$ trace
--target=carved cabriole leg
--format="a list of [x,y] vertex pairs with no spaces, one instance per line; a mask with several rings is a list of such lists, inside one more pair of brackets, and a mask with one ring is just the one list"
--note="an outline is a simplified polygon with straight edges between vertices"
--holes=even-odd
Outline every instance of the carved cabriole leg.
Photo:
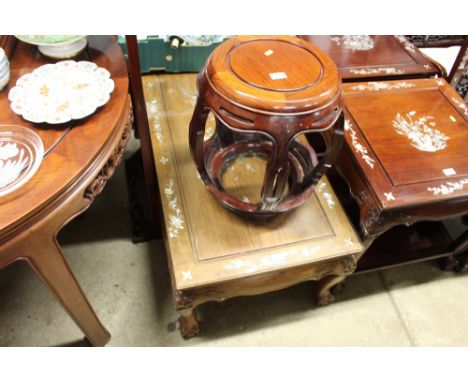
[[183,310],[179,311],[180,317],[179,316],[180,334],[184,339],[188,339],[193,337],[199,334],[199,326],[196,314],[195,308],[191,309]]
[[335,300],[335,298],[331,290],[334,287],[341,283],[350,275],[355,271],[357,264],[357,254],[352,256],[348,256],[340,260],[335,271],[336,273],[325,277],[318,281],[316,287],[316,301],[319,306],[323,306],[329,304]]
[[194,305],[193,301],[195,297],[195,290],[182,291],[178,291],[174,290],[174,294],[176,309],[180,314],[179,318],[180,332],[181,336],[185,339],[188,339],[195,336],[199,334],[199,327]]
[[327,305],[331,303],[336,299],[331,290],[335,286],[343,282],[348,275],[331,275],[322,279],[317,282],[316,302],[318,306],[323,306]]

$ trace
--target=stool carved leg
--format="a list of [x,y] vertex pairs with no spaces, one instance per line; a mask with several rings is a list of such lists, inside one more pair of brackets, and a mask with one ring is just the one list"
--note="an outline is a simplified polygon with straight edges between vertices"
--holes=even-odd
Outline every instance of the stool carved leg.
[[195,308],[189,309],[179,311],[180,317],[179,316],[180,334],[184,339],[188,339],[193,337],[199,334],[199,326],[196,313]]

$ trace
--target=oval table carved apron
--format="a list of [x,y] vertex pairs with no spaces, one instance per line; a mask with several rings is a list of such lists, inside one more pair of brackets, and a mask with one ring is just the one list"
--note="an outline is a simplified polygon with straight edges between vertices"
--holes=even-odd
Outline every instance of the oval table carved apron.
[[10,58],[11,68],[11,79],[7,87],[0,94],[0,123],[24,126],[38,133],[44,144],[44,158],[38,171],[29,182],[9,195],[9,200],[0,203],[0,269],[18,260],[26,260],[71,317],[82,330],[91,344],[98,346],[106,344],[110,338],[110,334],[102,324],[88,301],[66,261],[56,239],[58,233],[65,224],[89,207],[95,197],[99,194],[119,163],[131,133],[132,116],[126,63],[122,52],[114,37],[90,37],[87,49],[74,60],[89,60],[110,71],[115,87],[109,102],[88,118],[60,126],[44,125],[35,125],[24,120],[10,109],[7,93],[19,77],[50,61],[38,53],[37,47],[18,42]]

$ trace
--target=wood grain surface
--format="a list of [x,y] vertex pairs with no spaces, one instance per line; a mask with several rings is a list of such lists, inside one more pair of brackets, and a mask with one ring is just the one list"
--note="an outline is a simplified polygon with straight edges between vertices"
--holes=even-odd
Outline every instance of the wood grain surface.
[[[317,192],[302,206],[290,213],[266,223],[256,223],[240,217],[222,207],[205,188],[198,176],[188,145],[188,126],[196,99],[195,75],[174,75],[144,76],[144,88],[150,122],[150,126],[166,227],[166,241],[175,290],[182,290],[245,278],[337,258],[360,251],[361,245],[325,177],[317,186]],[[262,176],[256,172],[263,167],[255,162],[259,158],[245,158],[228,171],[231,183],[236,176],[245,184],[261,186]]]

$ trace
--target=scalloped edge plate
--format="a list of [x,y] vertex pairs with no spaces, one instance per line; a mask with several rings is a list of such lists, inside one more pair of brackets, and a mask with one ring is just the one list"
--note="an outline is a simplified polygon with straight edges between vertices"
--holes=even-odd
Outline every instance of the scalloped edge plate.
[[75,61],[69,60],[52,64],[48,64],[38,67],[32,72],[24,75],[18,79],[15,86],[11,88],[8,96],[11,108],[15,113],[22,116],[25,120],[35,123],[62,124],[74,120],[82,119],[94,113],[98,107],[105,105],[109,100],[115,85],[108,71],[89,61]]

